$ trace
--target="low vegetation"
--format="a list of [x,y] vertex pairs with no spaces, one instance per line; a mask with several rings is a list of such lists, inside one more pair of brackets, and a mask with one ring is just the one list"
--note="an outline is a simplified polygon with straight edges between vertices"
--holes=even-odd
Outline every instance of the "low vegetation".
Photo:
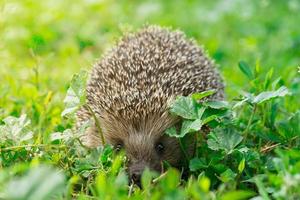
[[[233,0],[225,5],[223,1],[210,2],[204,1],[157,1],[145,2],[133,1],[130,5],[126,2],[105,1],[98,3],[91,1],[33,1],[29,0],[19,1],[0,1],[0,59],[0,199],[176,199],[212,199],[231,200],[250,199],[257,200],[264,199],[295,200],[300,198],[300,118],[299,99],[300,95],[299,48],[300,26],[298,26],[300,5],[298,1],[251,1],[248,6]],[[147,21],[156,24],[179,27],[207,47],[209,53],[218,64],[226,82],[226,101],[205,101],[205,97],[212,95],[215,91],[206,91],[178,98],[170,106],[170,113],[181,118],[180,128],[170,127],[165,133],[180,140],[183,152],[185,148],[184,135],[194,135],[197,148],[194,157],[186,156],[186,167],[189,173],[188,179],[182,178],[182,172],[165,163],[166,171],[161,175],[147,169],[142,176],[142,190],[129,182],[125,167],[126,158],[123,152],[116,153],[109,144],[92,150],[83,146],[79,139],[90,122],[82,125],[79,130],[75,130],[74,114],[79,107],[85,105],[85,86],[88,72],[78,69],[91,65],[107,46],[120,34],[120,30],[135,29]],[[199,10],[206,14],[203,18],[192,17],[186,18],[184,9],[196,16]]]

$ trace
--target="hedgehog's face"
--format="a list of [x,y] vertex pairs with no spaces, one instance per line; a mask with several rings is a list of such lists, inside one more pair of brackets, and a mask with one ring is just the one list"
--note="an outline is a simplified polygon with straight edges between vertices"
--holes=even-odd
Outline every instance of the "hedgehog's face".
[[110,138],[110,142],[114,147],[118,151],[122,149],[126,152],[126,155],[128,159],[128,173],[131,180],[140,186],[140,180],[142,173],[145,168],[156,171],[161,172],[163,171],[163,163],[164,161],[168,163],[174,167],[180,167],[183,159],[183,155],[178,142],[176,138],[172,138],[165,135],[159,134],[132,133],[131,133],[127,137],[123,138]]
[[[145,168],[159,172],[163,172],[163,165],[164,161],[174,167],[180,169],[185,162],[183,151],[180,147],[178,139],[174,137],[170,137],[164,134],[165,130],[170,127],[175,125],[179,120],[170,115],[167,109],[162,113],[149,114],[146,116],[131,118],[131,116],[124,116],[108,114],[103,114],[100,123],[106,142],[114,146],[116,151],[124,150],[128,159],[127,166],[129,178],[139,185],[141,176]],[[97,135],[96,129],[90,129],[89,137],[86,137],[91,141],[97,139],[99,142],[99,137],[92,137],[92,135]],[[188,147],[187,154],[192,154],[194,145],[189,139],[185,141]]]

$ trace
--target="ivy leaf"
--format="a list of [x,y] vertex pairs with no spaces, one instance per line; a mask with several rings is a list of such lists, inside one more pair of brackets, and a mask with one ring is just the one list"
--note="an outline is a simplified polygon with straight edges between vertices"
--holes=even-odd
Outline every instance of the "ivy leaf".
[[63,117],[71,114],[75,112],[79,107],[85,103],[86,93],[86,89],[87,73],[86,71],[82,71],[78,74],[75,74],[72,79],[70,83],[69,90],[68,88],[66,96],[64,100],[65,105],[65,109],[61,114]]
[[238,64],[239,67],[242,72],[251,80],[255,77],[254,76],[249,65],[245,62],[244,61],[240,61]]
[[195,99],[194,101],[191,97],[187,97],[181,96],[175,100],[171,106],[171,110],[170,108],[171,113],[175,114],[182,117],[182,118],[189,119],[197,119],[197,113],[196,104]]
[[220,130],[222,129],[218,129],[214,132],[210,134],[209,133],[209,138],[207,141],[208,147],[213,150],[224,150],[226,154],[231,154],[236,146],[242,141],[243,137],[237,133],[230,129]]
[[254,96],[253,103],[255,104],[259,104],[274,98],[281,97],[285,96],[285,95],[289,94],[289,93],[288,89],[284,86],[283,86],[278,89],[279,90],[273,91],[269,91],[263,92],[258,95],[255,98]]

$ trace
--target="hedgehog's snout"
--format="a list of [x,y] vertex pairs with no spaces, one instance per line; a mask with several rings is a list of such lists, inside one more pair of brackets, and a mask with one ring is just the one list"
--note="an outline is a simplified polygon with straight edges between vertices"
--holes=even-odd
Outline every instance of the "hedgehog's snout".
[[142,161],[134,163],[130,166],[129,167],[129,176],[131,180],[132,181],[137,185],[140,187],[141,187],[141,177],[144,170],[147,166],[147,163],[143,161]]

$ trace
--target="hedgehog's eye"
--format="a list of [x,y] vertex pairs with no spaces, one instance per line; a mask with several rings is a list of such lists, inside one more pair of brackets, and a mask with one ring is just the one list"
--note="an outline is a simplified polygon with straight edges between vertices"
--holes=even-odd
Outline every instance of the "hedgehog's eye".
[[120,152],[123,146],[121,143],[119,143],[115,145],[114,148],[116,152]]
[[158,154],[162,154],[164,150],[164,145],[161,143],[157,143],[155,147],[156,151]]

